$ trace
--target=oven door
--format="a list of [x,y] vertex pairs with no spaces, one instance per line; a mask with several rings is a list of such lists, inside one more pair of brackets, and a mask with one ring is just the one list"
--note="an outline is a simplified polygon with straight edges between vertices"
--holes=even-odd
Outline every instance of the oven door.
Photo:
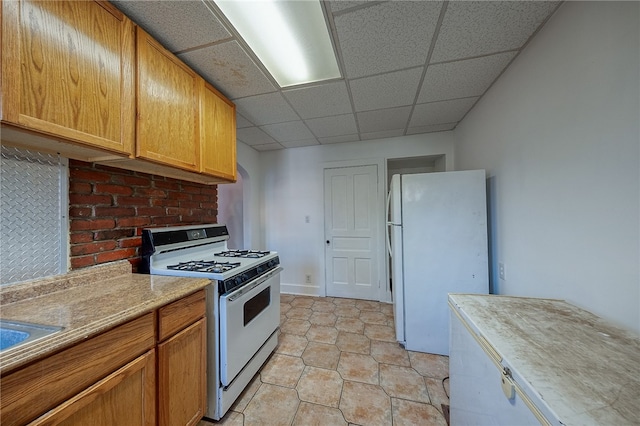
[[220,297],[220,343],[221,381],[224,386],[228,386],[248,362],[279,326],[280,318],[280,276],[281,267],[276,268],[262,275],[239,289]]

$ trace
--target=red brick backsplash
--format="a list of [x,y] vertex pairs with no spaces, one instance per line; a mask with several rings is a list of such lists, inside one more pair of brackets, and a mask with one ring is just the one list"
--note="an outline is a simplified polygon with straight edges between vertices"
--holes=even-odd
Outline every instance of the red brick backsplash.
[[145,227],[160,227],[193,224],[215,223],[217,219],[217,187],[141,173],[69,159],[69,186],[70,252],[71,268],[76,269],[117,260],[128,259],[136,272],[140,261],[141,229]]

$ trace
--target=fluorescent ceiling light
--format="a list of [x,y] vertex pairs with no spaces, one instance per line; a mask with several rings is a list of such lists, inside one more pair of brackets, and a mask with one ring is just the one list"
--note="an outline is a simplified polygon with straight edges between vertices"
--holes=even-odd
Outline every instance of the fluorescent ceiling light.
[[280,86],[284,87],[341,77],[319,0],[214,0],[218,7],[238,32],[275,79]]

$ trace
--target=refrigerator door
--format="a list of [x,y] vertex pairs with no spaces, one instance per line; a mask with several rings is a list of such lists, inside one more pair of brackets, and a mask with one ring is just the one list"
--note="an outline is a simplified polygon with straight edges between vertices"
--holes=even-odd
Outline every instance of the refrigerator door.
[[485,174],[484,170],[402,175],[402,207],[404,300],[406,349],[416,351],[445,355],[449,355],[449,314],[447,304],[448,293],[488,293],[487,224]]
[[402,263],[403,259],[401,213],[401,175],[393,175],[392,177],[388,201],[388,215],[389,255],[391,258],[391,273],[394,315],[394,319],[396,331],[396,338],[403,346],[405,342],[404,313],[404,295],[403,272]]

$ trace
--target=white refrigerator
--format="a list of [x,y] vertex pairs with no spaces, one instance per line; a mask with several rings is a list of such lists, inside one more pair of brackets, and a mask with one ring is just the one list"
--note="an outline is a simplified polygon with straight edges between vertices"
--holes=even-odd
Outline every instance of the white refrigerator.
[[486,195],[485,170],[393,175],[388,200],[388,249],[391,260],[391,279],[397,340],[408,350],[445,355],[449,355],[449,326],[448,293],[489,293]]

